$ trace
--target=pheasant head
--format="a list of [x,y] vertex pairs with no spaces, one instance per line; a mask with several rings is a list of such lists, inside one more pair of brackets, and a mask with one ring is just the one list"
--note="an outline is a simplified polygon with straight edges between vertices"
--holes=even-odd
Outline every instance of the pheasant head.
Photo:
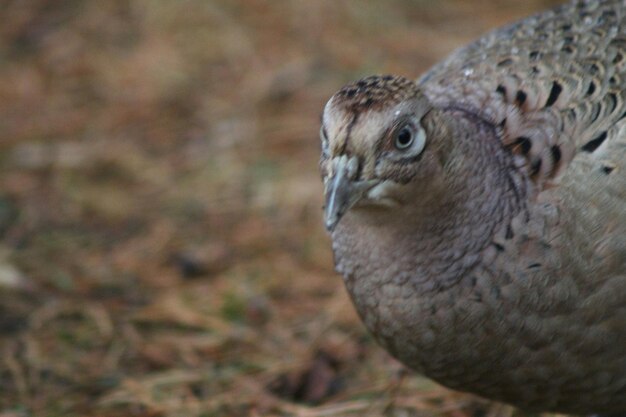
[[391,207],[396,215],[399,208],[408,204],[414,209],[421,207],[437,208],[432,199],[441,199],[445,177],[442,171],[449,165],[451,128],[454,124],[446,113],[434,108],[415,82],[402,77],[387,75],[368,77],[345,86],[331,97],[324,109],[321,129],[322,153],[320,165],[325,187],[325,225],[331,232],[349,210],[380,213]]

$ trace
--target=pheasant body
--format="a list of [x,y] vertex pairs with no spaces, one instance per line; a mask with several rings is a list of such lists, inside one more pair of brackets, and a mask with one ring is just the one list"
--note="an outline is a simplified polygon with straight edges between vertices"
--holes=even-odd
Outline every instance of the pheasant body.
[[363,321],[378,341],[402,362],[445,385],[530,409],[578,413],[626,414],[626,68],[626,6],[621,1],[577,1],[494,32],[451,55],[416,82],[393,76],[373,76],[346,86],[330,99],[323,114],[321,171],[325,182],[327,227],[331,230],[337,270],[343,274],[346,286]]

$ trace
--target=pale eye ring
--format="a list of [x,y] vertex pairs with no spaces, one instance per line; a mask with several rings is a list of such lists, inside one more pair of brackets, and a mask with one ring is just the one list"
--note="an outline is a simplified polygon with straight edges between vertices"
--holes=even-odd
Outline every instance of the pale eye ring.
[[402,151],[410,148],[414,141],[415,136],[413,130],[409,126],[405,126],[399,129],[395,135],[394,142],[395,148]]

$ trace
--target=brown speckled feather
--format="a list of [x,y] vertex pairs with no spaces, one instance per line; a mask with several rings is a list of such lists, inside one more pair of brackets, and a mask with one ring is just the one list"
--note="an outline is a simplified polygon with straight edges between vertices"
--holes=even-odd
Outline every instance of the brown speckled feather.
[[621,132],[626,121],[626,9],[621,1],[609,0],[599,1],[576,1],[493,32],[453,54],[422,77],[419,82],[434,105],[445,106],[450,103],[470,109],[503,128],[503,141],[528,158],[528,170],[538,182],[558,175],[577,153],[596,151],[596,155],[609,155],[616,142],[626,143],[626,136]]
[[374,76],[346,86],[329,100],[323,115],[321,172],[325,183],[327,228],[331,231],[335,261],[360,316],[379,343],[408,366],[452,388],[468,391],[533,410],[626,415],[626,1],[576,1],[495,31],[456,52],[415,82],[396,76]]

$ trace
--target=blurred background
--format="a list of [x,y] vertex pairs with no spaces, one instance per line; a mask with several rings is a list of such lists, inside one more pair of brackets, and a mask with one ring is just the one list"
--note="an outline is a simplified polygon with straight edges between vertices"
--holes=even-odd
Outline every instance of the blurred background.
[[511,415],[513,410],[450,391],[407,372],[372,342],[354,312],[339,277],[334,273],[330,246],[321,221],[322,191],[317,168],[319,119],[323,103],[345,82],[373,73],[396,73],[414,78],[456,48],[489,29],[557,3],[549,0],[404,0],[376,1],[350,0],[110,0],[0,0],[0,417],[37,416],[453,416]]

